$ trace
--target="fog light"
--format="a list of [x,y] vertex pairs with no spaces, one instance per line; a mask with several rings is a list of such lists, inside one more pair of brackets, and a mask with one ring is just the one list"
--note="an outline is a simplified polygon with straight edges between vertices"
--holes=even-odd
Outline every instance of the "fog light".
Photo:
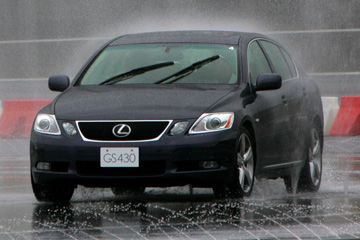
[[77,133],[76,129],[74,125],[68,122],[64,122],[62,125],[64,130],[65,130],[65,131],[69,136],[73,136],[77,134]]
[[215,161],[204,161],[202,162],[201,162],[200,166],[202,167],[200,168],[207,169],[215,169],[219,168],[219,164]]
[[37,169],[40,170],[50,170],[51,168],[51,164],[47,162],[38,162],[37,165]]
[[177,122],[173,127],[170,132],[170,135],[177,135],[182,133],[186,131],[188,124],[188,122]]

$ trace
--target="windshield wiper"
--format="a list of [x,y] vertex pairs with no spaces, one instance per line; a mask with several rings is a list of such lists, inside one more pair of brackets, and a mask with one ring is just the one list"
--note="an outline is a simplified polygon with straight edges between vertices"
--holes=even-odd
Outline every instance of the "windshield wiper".
[[168,80],[172,78],[176,77],[176,78],[172,80],[165,83],[165,84],[169,84],[177,81],[191,74],[196,70],[197,70],[205,65],[206,65],[220,58],[219,54],[214,56],[210,57],[196,62],[185,68],[175,73],[156,82],[155,83],[155,84],[159,84],[163,83]]
[[150,65],[146,66],[130,70],[130,71],[123,73],[119,74],[108,79],[100,83],[99,85],[111,85],[121,81],[127,80],[135,76],[154,70],[165,67],[170,66],[175,64],[175,62],[171,61],[167,62],[166,62]]

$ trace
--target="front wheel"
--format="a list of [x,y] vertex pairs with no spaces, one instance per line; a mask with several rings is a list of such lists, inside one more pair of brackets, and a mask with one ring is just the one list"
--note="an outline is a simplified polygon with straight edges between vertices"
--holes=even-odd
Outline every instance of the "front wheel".
[[239,197],[250,196],[252,191],[254,182],[255,162],[255,146],[253,137],[249,131],[245,128],[241,128],[240,131],[239,141],[239,145],[237,149],[234,167],[234,172],[235,172],[233,180],[231,183],[225,186],[217,186],[213,187],[213,191],[216,197],[223,197],[230,196]]
[[59,185],[60,184],[54,185],[48,185],[38,184],[34,182],[33,177],[31,174],[31,179],[32,189],[34,194],[36,198],[39,202],[63,203],[68,203],[71,199],[73,195],[75,187],[71,186]]
[[297,192],[317,192],[320,188],[322,173],[322,133],[319,127],[315,126],[311,128],[308,146],[305,151],[305,157],[306,155],[305,163],[300,173],[299,179],[297,185],[291,181],[296,181],[290,177],[286,177],[284,180],[287,191],[290,193],[294,192],[294,186],[298,187],[297,188]]

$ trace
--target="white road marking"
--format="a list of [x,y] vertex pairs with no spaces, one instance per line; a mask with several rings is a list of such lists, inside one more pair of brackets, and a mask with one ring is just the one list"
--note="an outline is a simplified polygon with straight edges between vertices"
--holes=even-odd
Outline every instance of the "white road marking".
[[103,229],[102,230],[103,232],[115,238],[116,239],[121,240],[123,239],[118,236],[114,234],[107,230]]
[[310,216],[311,219],[324,228],[328,231],[328,233],[332,234],[334,236],[338,239],[341,239],[341,237],[334,231],[329,227],[321,222],[321,221],[316,218],[312,216]]
[[120,224],[126,228],[130,230],[137,235],[143,239],[149,239],[146,236],[141,233],[137,231],[131,226],[120,220],[114,219],[116,218],[108,217],[105,215],[100,213],[96,213],[101,216],[102,216],[103,219],[108,221],[112,223],[116,223]]
[[210,232],[206,230],[201,226],[197,223],[187,217],[179,212],[177,212],[173,210],[169,209],[165,207],[162,207],[156,204],[150,204],[150,206],[156,209],[160,209],[172,213],[170,214],[176,215],[184,219],[190,223],[191,224],[197,227],[205,234],[210,238],[214,240],[216,240],[216,239]]
[[[172,239],[173,238],[162,229],[161,225],[164,225],[173,229],[183,236],[188,239],[194,239],[192,238],[184,232],[182,231],[174,225],[167,223],[162,219],[156,217],[147,213],[141,213],[144,218],[144,220],[146,220],[151,224],[156,227],[159,227],[161,232],[162,232],[170,239]],[[156,223],[149,219],[152,219],[158,221],[158,223]]]
[[[229,216],[223,213],[217,213],[218,215],[223,216],[230,217],[237,220],[246,222],[251,225],[256,227],[264,231],[269,234],[276,239],[280,239],[274,235],[270,232],[256,224],[253,223],[243,218],[238,218],[235,216]],[[254,237],[255,238],[260,240],[260,237],[256,236],[254,233],[249,230],[248,230],[244,227],[243,227],[238,224],[232,223],[225,220],[224,223],[230,224],[238,228],[239,228],[239,233],[242,230],[246,232],[250,235]]]
[[321,237],[317,234],[310,228],[300,221],[294,217],[293,217],[285,212],[281,210],[279,210],[270,206],[261,206],[271,210],[274,211],[275,211],[283,215],[284,216],[288,217],[287,218],[292,220],[296,222],[300,226],[302,226],[316,237],[316,238],[321,239]]
[[[299,240],[302,238],[299,236],[290,229],[285,225],[281,224],[280,222],[275,220],[277,218],[266,216],[268,215],[263,214],[257,210],[254,210],[253,212],[258,215],[261,216],[267,220],[268,220],[274,223],[285,230],[286,231],[292,235],[292,237],[293,237]],[[253,204],[249,204],[249,206],[253,206],[257,207],[260,205]]]
[[[33,221],[40,225],[44,227],[49,227],[47,228],[53,229],[57,231],[74,240],[80,240],[71,234],[69,233],[67,233],[68,228],[67,230],[59,228],[60,227],[56,227],[52,225],[46,224],[48,223],[44,223],[37,221]],[[23,221],[32,223],[30,222],[32,221],[23,219]]]

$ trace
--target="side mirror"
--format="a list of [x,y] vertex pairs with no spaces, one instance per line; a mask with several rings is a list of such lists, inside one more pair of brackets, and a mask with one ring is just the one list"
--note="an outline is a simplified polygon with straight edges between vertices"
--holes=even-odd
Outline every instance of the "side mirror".
[[70,80],[68,76],[64,75],[55,75],[57,76],[53,76],[49,77],[48,82],[48,86],[50,90],[55,91],[62,92],[68,88],[70,84]]
[[282,84],[282,79],[280,75],[276,74],[262,74],[257,77],[256,84],[256,91],[275,90],[280,88]]

